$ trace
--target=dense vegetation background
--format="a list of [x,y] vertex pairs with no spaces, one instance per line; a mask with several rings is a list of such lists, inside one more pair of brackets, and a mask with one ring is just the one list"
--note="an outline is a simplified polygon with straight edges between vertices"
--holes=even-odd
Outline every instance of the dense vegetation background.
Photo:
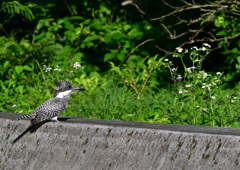
[[[179,0],[169,3],[163,0],[158,2],[146,0],[138,1],[110,1],[94,0],[90,2],[86,0],[81,1],[65,0],[23,0],[19,1],[2,1],[0,12],[0,74],[0,112],[30,113],[44,101],[53,96],[54,83],[63,80],[71,81],[75,86],[86,88],[86,92],[72,95],[69,108],[65,111],[63,115],[108,119],[114,119],[164,123],[198,124],[203,125],[240,127],[238,114],[240,59],[240,2],[229,0],[211,0],[207,2],[187,0]],[[174,78],[173,70],[178,70],[178,75]],[[195,63],[201,57],[201,63]],[[213,77],[217,73],[222,77]],[[201,81],[196,80],[201,77],[203,73]],[[188,71],[191,65],[192,72]],[[208,80],[205,75],[206,71],[208,75]],[[193,70],[197,66],[199,70]],[[216,85],[216,81],[221,83]]]

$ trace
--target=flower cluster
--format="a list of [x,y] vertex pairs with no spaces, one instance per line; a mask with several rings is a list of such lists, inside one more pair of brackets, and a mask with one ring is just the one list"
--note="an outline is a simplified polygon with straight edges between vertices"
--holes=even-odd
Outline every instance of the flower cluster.
[[[48,67],[45,65],[43,65],[43,67],[45,70],[45,72],[50,72],[52,69],[52,67]],[[57,65],[55,69],[53,70],[55,71],[61,71],[63,69],[60,69]]]
[[52,68],[51,67],[47,67],[49,68],[46,68],[45,72],[50,72]]
[[57,71],[61,71],[60,67],[59,69],[58,66],[55,66],[57,67],[53,70]]
[[81,66],[82,65],[78,62],[76,62],[73,66],[73,68],[80,68]]
[[[174,53],[172,57],[180,57],[186,72],[182,75],[177,74],[177,68],[171,66],[173,65],[171,61],[170,62],[168,58],[164,59],[166,63],[166,65],[165,66],[169,68],[172,78],[176,82],[181,81],[178,92],[179,94],[183,94],[188,92],[188,91],[181,88],[184,87],[185,89],[189,88],[193,88],[194,92],[199,86],[202,90],[207,89],[208,91],[209,92],[205,91],[206,92],[200,91],[205,94],[210,93],[210,98],[207,99],[210,99],[215,100],[216,98],[213,94],[211,87],[219,85],[221,75],[223,74],[221,72],[217,72],[216,75],[212,75],[206,72],[201,70],[202,64],[203,59],[204,61],[204,56],[203,52],[207,52],[211,47],[209,44],[205,43],[202,44],[204,45],[200,48],[196,47],[198,46],[193,46],[189,54],[190,58],[192,61],[192,66],[188,67],[187,68],[183,61],[183,53],[184,49],[180,47],[176,47],[177,53]],[[185,53],[189,52],[185,49]]]
[[183,48],[179,47],[177,47],[176,49],[180,54],[183,50]]

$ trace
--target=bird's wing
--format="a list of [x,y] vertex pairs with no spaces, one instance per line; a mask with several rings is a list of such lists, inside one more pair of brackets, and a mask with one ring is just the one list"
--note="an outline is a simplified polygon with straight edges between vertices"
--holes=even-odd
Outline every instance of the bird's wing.
[[69,100],[67,99],[55,98],[51,98],[43,103],[43,104],[39,106],[34,110],[35,114],[35,118],[30,122],[35,123],[42,121],[47,120],[59,115],[61,113],[65,110],[68,104]]
[[48,119],[48,113],[46,111],[42,110],[37,110],[39,111],[35,111],[35,117],[31,120],[31,124],[39,123],[40,122]]

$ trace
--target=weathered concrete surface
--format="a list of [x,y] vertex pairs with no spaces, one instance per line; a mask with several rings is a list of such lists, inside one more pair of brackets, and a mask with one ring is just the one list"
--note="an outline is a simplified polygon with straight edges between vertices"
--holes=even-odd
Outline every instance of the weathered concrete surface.
[[34,133],[28,133],[19,140],[14,145],[10,143],[27,129],[30,123],[27,121],[12,121],[11,119],[20,115],[8,113],[0,113],[0,169],[57,169],[61,170],[74,169],[81,169],[85,170],[90,169],[106,169],[123,170],[138,169],[142,170],[159,169],[187,169],[203,169],[207,170],[212,169],[240,169],[240,130],[236,129],[210,127],[202,126],[180,125],[168,125],[132,122],[114,121],[78,118],[63,118],[58,122],[49,122],[43,125]]

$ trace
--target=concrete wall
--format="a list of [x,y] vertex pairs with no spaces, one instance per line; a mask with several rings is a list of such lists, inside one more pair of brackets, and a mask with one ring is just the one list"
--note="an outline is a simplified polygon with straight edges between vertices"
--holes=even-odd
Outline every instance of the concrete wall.
[[29,121],[14,121],[10,119],[20,116],[18,114],[4,113],[0,113],[0,169],[34,169],[38,170],[43,169],[63,170],[74,169],[92,170],[99,169],[129,170],[132,169],[146,170],[157,169],[192,169],[203,169],[207,170],[212,169],[240,169],[240,130],[236,129],[221,128],[201,126],[181,125],[169,125],[118,121],[98,120],[94,119],[74,118],[61,118],[59,122],[47,122],[40,127],[33,133],[26,133],[14,144],[10,143],[26,130],[29,126]]

